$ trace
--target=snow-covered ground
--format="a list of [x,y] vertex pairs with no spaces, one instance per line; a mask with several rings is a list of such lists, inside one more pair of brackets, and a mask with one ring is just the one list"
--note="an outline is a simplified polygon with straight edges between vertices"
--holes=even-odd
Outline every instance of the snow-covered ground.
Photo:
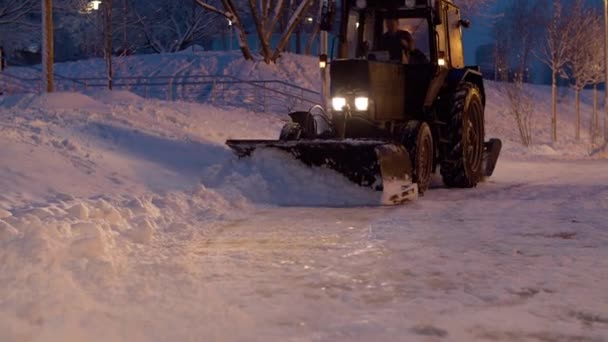
[[[568,137],[572,122],[569,100],[564,101],[563,141],[556,145],[547,144],[548,132],[541,127],[537,145],[530,152],[518,146],[513,120],[501,111],[505,103],[498,88],[490,84],[487,120],[489,133],[505,140],[505,152],[492,179],[472,190],[433,189],[417,202],[398,207],[376,207],[379,194],[353,186],[333,172],[307,169],[277,153],[261,153],[246,161],[238,161],[222,143],[229,138],[275,138],[286,116],[254,113],[241,109],[222,109],[207,105],[144,99],[125,91],[0,96],[0,341],[513,341],[608,341],[608,162],[601,153],[591,154],[587,134],[579,144]],[[538,87],[538,118],[548,103],[546,88]]]

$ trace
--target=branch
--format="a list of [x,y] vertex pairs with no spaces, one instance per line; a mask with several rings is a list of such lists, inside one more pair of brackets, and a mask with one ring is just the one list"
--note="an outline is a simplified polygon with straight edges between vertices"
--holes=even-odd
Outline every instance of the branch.
[[280,16],[284,9],[285,5],[285,1],[283,0],[277,0],[277,2],[275,5],[273,15],[269,26],[267,31],[268,37],[267,35],[266,40],[270,40],[270,37],[274,31],[274,29],[279,20]]
[[283,34],[277,46],[271,59],[273,61],[277,60],[282,50],[286,44],[293,31],[297,25],[301,20],[303,14],[313,1],[311,0],[303,0],[300,4],[296,9],[289,21],[288,20],[287,28]]
[[206,3],[201,0],[194,0],[198,5],[202,7],[202,8],[214,13],[221,15],[230,20],[234,22],[235,21],[234,14],[229,12],[226,12],[222,11],[215,7]]

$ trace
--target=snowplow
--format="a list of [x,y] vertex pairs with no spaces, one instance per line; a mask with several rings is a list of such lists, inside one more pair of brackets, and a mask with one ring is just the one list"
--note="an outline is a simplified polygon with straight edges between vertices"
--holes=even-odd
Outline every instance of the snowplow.
[[[492,176],[501,148],[501,140],[495,139],[485,140],[484,110],[486,101],[482,74],[477,66],[465,66],[461,30],[471,23],[461,18],[460,9],[449,0],[341,0],[341,11],[337,14],[335,0],[321,0],[320,36],[321,104],[307,111],[288,114],[292,120],[283,127],[278,140],[227,140],[227,144],[240,157],[247,157],[259,149],[277,149],[285,152],[309,166],[330,168],[342,174],[354,183],[382,192],[382,204],[399,204],[413,199],[428,190],[432,176],[438,168],[446,187],[463,188],[474,187],[485,178]],[[338,37],[339,41],[337,59],[328,57],[328,33],[332,31],[334,18],[339,20]]]

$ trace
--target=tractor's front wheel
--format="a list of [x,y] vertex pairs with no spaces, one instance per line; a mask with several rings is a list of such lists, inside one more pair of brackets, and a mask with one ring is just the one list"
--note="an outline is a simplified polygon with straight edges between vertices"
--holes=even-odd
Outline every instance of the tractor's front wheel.
[[418,186],[418,190],[420,194],[424,194],[430,185],[433,172],[434,160],[434,152],[433,137],[428,123],[412,121],[405,127],[404,144],[410,156],[413,168],[413,180]]
[[293,122],[289,122],[284,125],[281,131],[280,135],[279,140],[284,141],[289,141],[298,140],[301,138],[302,134],[302,130],[301,126],[297,123]]
[[469,188],[476,186],[482,178],[483,173],[482,166],[484,146],[484,108],[479,88],[472,83],[464,82],[453,93],[450,105],[451,111],[447,124],[445,135],[447,139],[443,150],[445,154],[442,159],[440,170],[444,184],[449,187]]

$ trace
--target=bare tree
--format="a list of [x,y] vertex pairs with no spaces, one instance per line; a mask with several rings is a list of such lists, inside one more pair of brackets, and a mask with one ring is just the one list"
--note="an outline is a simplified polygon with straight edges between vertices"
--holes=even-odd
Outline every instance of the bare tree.
[[41,13],[41,0],[0,0],[0,45],[4,45],[2,54],[6,58],[18,49],[23,48],[27,46],[31,46],[34,41],[40,42],[41,37],[40,32],[40,21],[34,21],[27,17],[32,13]]
[[129,55],[130,53],[129,43],[128,39],[129,17],[130,12],[129,9],[129,5],[128,0],[122,0],[122,50],[121,55]]
[[572,13],[571,23],[572,27],[571,33],[571,37],[575,43],[570,46],[568,54],[567,75],[571,80],[575,93],[576,122],[575,135],[576,140],[580,140],[581,123],[580,96],[581,91],[587,86],[593,83],[593,55],[598,53],[597,44],[592,38],[594,33],[594,27],[600,26],[601,20],[599,16],[583,6],[582,0],[577,0]]
[[27,15],[38,10],[39,2],[36,0],[0,0],[0,26],[5,25],[21,24],[24,25],[31,25],[29,21],[25,20]]
[[216,14],[201,10],[199,6],[194,6],[192,0],[188,3],[175,1],[158,3],[150,2],[133,3],[132,10],[136,18],[135,22],[139,32],[144,34],[147,46],[159,53],[181,51],[194,43],[212,35],[219,27],[221,17]]
[[[284,13],[286,7],[285,0],[248,0],[249,10],[254,23],[260,45],[263,58],[266,63],[276,62],[289,40],[294,30],[302,20],[303,16],[314,0],[303,0],[299,2],[291,15],[274,49],[271,46],[271,38],[275,30],[277,23]],[[238,32],[239,43],[245,59],[254,59],[246,42],[246,35],[245,30],[240,13],[235,6],[233,0],[222,0],[223,12],[217,7],[202,0],[196,0],[197,3],[206,10],[221,14],[233,22]]]
[[557,108],[557,85],[558,77],[564,73],[564,69],[569,60],[569,52],[574,42],[571,32],[574,27],[568,17],[564,15],[563,6],[560,0],[553,0],[551,18],[548,22],[546,30],[546,39],[543,46],[535,53],[539,60],[551,69],[552,79],[552,138],[555,143],[558,139],[557,128],[558,115]]
[[239,45],[244,58],[247,60],[252,60],[254,59],[247,41],[246,32],[245,27],[238,12],[236,11],[236,7],[233,0],[221,0],[222,7],[224,11],[220,10],[219,7],[211,3],[201,0],[193,0],[202,8],[208,11],[224,16],[236,28]]
[[499,77],[503,82],[501,86],[509,101],[509,111],[515,120],[519,131],[522,144],[528,147],[532,142],[532,135],[531,126],[534,109],[534,100],[526,87],[525,82],[529,76],[529,67],[532,51],[538,40],[538,36],[543,20],[541,16],[543,4],[541,1],[529,1],[523,2],[517,1],[510,4],[505,11],[505,15],[496,22],[493,33],[496,42],[495,55],[497,69],[500,70]]
[[[590,39],[591,48],[589,48],[595,52],[591,54],[591,60],[588,62],[590,70],[590,80],[593,85],[593,111],[590,128],[590,132],[592,144],[595,145],[597,139],[601,136],[599,119],[598,104],[598,85],[605,82],[605,61],[603,40],[599,39]],[[604,33],[604,29],[601,25],[596,25],[590,28],[592,32],[590,37],[601,37]],[[598,18],[600,24],[601,24],[601,18]]]

